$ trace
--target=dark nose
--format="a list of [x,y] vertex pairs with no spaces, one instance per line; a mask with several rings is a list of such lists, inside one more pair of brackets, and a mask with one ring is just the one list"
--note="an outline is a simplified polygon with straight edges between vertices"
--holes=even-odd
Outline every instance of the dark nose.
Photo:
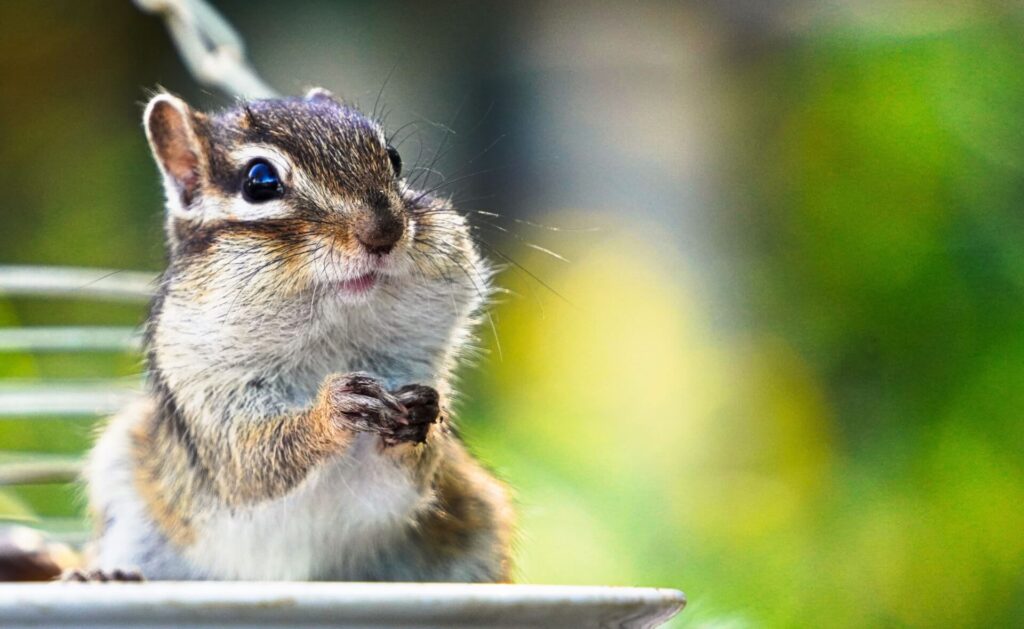
[[389,253],[404,234],[404,221],[391,210],[375,209],[370,211],[357,222],[355,229],[355,237],[369,253],[381,255]]

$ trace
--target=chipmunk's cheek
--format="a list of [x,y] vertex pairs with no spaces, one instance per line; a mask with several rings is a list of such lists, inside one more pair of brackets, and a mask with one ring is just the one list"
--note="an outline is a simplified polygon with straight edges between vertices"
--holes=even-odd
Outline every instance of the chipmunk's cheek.
[[285,248],[277,245],[262,250],[248,265],[263,269],[260,279],[256,277],[246,278],[253,273],[242,274],[249,284],[246,288],[252,290],[260,290],[269,298],[275,295],[286,297],[302,296],[318,283],[316,257],[306,250],[308,246],[300,246]]

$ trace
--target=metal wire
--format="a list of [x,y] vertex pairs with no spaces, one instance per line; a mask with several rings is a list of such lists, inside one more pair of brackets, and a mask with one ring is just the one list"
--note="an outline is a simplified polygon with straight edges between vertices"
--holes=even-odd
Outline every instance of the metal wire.
[[9,379],[0,388],[0,421],[6,418],[17,419],[63,417],[93,417],[113,414],[138,396],[140,388],[138,381],[134,379],[98,380],[94,382],[84,383],[61,381],[47,381],[28,384],[13,384]]
[[144,303],[150,299],[155,285],[156,276],[150,273],[65,267],[0,266],[0,296],[35,296],[81,298]]
[[0,468],[0,487],[13,485],[30,484],[62,484],[76,481],[80,477],[83,467],[82,457],[62,457],[35,453],[32,459],[4,463]]
[[232,27],[206,0],[133,0],[137,7],[147,12],[160,15],[166,23],[175,45],[186,66],[198,82],[218,89],[233,97],[250,98],[271,98],[279,94],[265,82],[246,61],[244,42]]
[[48,327],[27,328],[0,328],[0,353],[55,352],[138,352],[141,348],[142,341],[140,332],[134,328],[124,327],[95,326],[91,327]]

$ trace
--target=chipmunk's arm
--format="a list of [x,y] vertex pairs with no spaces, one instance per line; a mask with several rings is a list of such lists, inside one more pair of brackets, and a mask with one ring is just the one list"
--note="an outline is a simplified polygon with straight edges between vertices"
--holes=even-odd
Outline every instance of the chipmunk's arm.
[[[296,486],[327,457],[343,454],[359,432],[377,433],[381,439],[380,446],[392,452],[395,459],[410,467],[415,477],[429,476],[432,457],[422,455],[427,449],[413,444],[425,442],[427,429],[438,417],[437,393],[427,387],[406,387],[391,395],[377,381],[364,374],[347,374],[327,377],[312,407],[297,412],[262,418],[234,416],[218,426],[187,421],[173,405],[164,405],[163,412],[135,433],[136,457],[144,485],[156,484],[162,487],[157,495],[167,495],[168,485],[178,486],[184,477],[204,486],[227,504],[248,504],[281,496]],[[181,488],[170,495],[191,493],[199,487]]]

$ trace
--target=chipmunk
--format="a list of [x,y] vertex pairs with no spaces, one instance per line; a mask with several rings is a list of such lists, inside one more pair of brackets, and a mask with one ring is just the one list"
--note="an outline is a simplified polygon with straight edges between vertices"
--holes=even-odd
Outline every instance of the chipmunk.
[[168,259],[145,329],[148,376],[146,395],[110,420],[91,454],[86,472],[89,505],[96,524],[92,566],[99,574],[135,568],[147,579],[435,581],[495,582],[509,580],[512,513],[505,488],[467,452],[450,425],[451,373],[487,296],[491,271],[476,249],[465,220],[448,201],[413,189],[402,177],[402,160],[375,122],[320,88],[303,97],[250,101],[214,114],[199,113],[168,92],[155,95],[144,109],[144,128],[165,186]]

